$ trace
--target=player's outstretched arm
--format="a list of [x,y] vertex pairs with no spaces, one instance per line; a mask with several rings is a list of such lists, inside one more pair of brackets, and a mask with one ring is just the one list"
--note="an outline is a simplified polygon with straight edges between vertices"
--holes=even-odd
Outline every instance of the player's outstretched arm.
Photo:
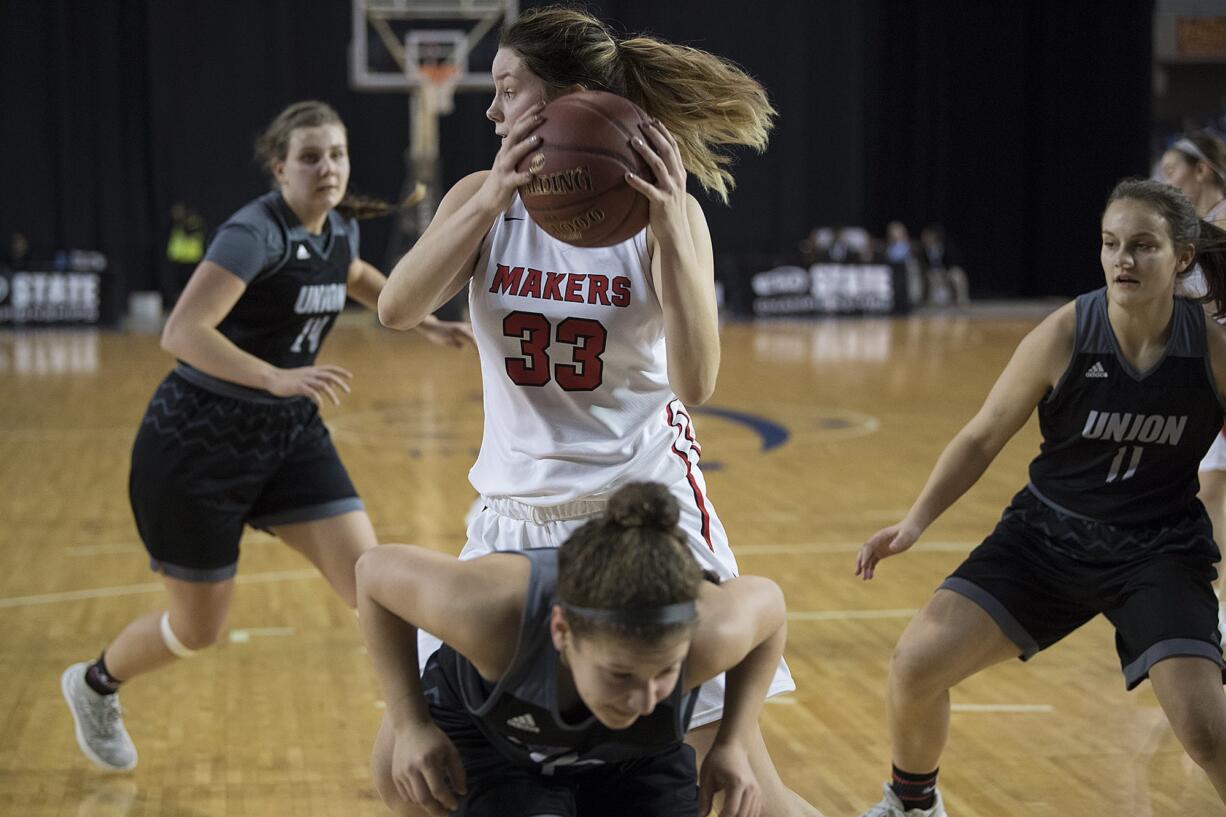
[[920,495],[901,522],[878,531],[862,546],[857,555],[856,574],[867,580],[873,578],[877,564],[883,559],[909,549],[932,522],[975,484],[1003,447],[1026,422],[1042,399],[1058,382],[1071,361],[1075,330],[1075,304],[1070,303],[1049,316],[1023,339],[978,412],[957,434],[943,450]]
[[348,268],[346,287],[347,295],[369,309],[376,310],[379,296],[386,284],[387,279],[379,269],[359,258],[355,258]]
[[[377,310],[379,296],[387,282],[387,278],[374,266],[360,259],[355,259],[350,266],[347,282],[347,295],[372,310]],[[443,321],[431,315],[427,316],[414,328],[433,344],[455,348],[462,348],[466,346],[476,346],[470,323]]]

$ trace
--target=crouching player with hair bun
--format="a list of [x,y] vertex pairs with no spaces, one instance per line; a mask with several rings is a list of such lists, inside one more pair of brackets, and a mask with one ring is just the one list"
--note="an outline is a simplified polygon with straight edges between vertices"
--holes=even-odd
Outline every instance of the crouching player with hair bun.
[[[763,795],[749,763],[747,746],[785,644],[786,611],[779,587],[763,577],[741,576],[719,585],[707,580],[677,527],[679,509],[665,485],[633,482],[616,491],[604,512],[585,524],[557,548],[496,552],[469,561],[411,546],[382,545],[361,556],[356,570],[362,630],[387,701],[372,760],[377,789],[394,814],[409,815],[415,803],[433,814],[472,817],[694,817],[709,813],[716,792],[724,792],[723,817],[759,817]],[[727,672],[725,709],[715,741],[697,776],[694,750],[683,742],[700,683]],[[421,627],[445,641],[419,677],[416,632]]]

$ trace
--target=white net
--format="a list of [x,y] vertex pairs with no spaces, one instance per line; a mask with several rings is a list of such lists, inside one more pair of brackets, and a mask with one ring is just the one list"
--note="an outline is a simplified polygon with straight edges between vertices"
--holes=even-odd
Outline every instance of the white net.
[[454,108],[454,93],[461,75],[459,66],[448,63],[431,65],[418,65],[419,92],[422,96],[427,114],[444,115],[451,113]]
[[467,57],[467,41],[465,32],[461,30],[418,30],[410,32],[405,41],[405,69],[409,84],[422,99],[427,115],[444,115],[452,112],[454,105],[454,93],[466,67]]

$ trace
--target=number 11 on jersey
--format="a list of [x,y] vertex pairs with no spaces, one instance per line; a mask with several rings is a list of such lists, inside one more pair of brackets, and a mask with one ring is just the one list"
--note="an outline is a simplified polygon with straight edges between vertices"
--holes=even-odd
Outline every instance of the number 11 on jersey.
[[[1136,471],[1143,452],[1143,446],[1124,446],[1118,449],[1110,467],[1106,482],[1111,483],[1118,479],[1122,481],[1131,478]],[[1127,469],[1121,477],[1120,471],[1131,448],[1132,454]]]

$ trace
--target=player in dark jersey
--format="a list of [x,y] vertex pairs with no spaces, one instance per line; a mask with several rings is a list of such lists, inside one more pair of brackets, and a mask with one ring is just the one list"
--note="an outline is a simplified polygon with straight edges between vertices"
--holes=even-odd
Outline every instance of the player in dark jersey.
[[929,525],[975,483],[996,455],[1038,407],[1043,442],[1026,487],[1016,495],[995,529],[950,576],[904,631],[891,660],[888,700],[894,769],[883,800],[865,814],[875,817],[940,817],[946,813],[935,785],[939,758],[949,735],[949,689],[972,674],[1013,657],[1028,659],[1102,613],[1113,624],[1125,683],[1129,690],[1148,678],[1174,732],[1226,801],[1226,696],[1223,692],[1223,660],[1212,583],[1219,554],[1205,509],[1196,498],[1198,462],[1222,426],[1226,369],[1226,330],[1207,318],[1198,302],[1174,296],[1176,281],[1199,261],[1209,283],[1207,299],[1220,315],[1226,308],[1226,234],[1201,221],[1179,190],[1150,180],[1126,180],[1113,189],[1103,215],[1101,259],[1107,285],[1055,311],[1023,340],[977,414],[946,447],[918,499],[903,520],[872,535],[858,553],[857,574],[871,580],[880,560],[909,549]]
[[[354,566],[360,555],[377,544],[371,524],[319,416],[319,404],[349,391],[350,373],[337,365],[315,363],[319,348],[349,296],[373,309],[386,277],[358,257],[358,224],[340,212],[377,216],[392,209],[380,201],[346,198],[349,170],[346,131],[337,113],[323,102],[299,102],[283,110],[257,141],[257,151],[277,188],[241,208],[219,230],[165,325],[161,345],[180,362],[153,394],[131,454],[130,496],[139,533],[168,592],[168,610],[142,616],[128,625],[96,661],[73,664],[62,675],[61,688],[73,715],[78,743],[90,760],[109,770],[131,769],[137,754],[122,722],[116,692],[120,683],[211,645],[221,632],[230,607],[243,524],[271,531],[310,559],[347,604],[356,605]],[[433,341],[456,346],[472,339],[468,325],[431,321],[425,333]]]
[[[661,483],[631,483],[613,494],[606,511],[580,528],[559,548],[499,552],[467,561],[412,546],[381,546],[364,555],[358,563],[359,610],[364,636],[386,699],[386,711],[372,758],[378,791],[395,815],[410,814],[414,802],[437,814],[477,817],[693,817],[709,813],[715,791],[724,791],[723,817],[753,817],[762,813],[762,793],[749,763],[748,744],[784,645],[786,612],[780,589],[768,579],[742,576],[717,585],[705,579],[678,526],[678,503]],[[693,749],[683,742],[699,683],[727,671],[724,717],[698,778]],[[416,629],[427,628],[445,641],[419,678]]]

